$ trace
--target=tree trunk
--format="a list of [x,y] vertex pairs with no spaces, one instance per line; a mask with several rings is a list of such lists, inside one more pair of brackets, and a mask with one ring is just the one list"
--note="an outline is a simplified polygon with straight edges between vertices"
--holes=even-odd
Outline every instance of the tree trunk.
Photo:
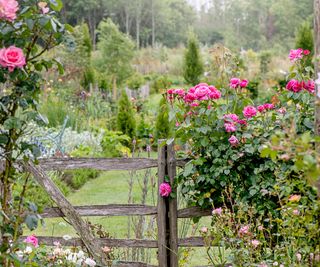
[[152,10],[152,47],[156,46],[155,45],[155,13],[154,0],[151,0]]

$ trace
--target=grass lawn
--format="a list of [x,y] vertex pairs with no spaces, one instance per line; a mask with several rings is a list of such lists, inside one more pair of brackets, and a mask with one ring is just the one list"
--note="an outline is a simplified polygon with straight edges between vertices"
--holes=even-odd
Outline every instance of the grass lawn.
[[[120,171],[103,172],[97,179],[91,180],[84,185],[81,189],[73,193],[68,196],[69,201],[74,205],[107,204],[125,204],[128,200],[128,187],[129,173]],[[113,238],[126,238],[128,230],[128,217],[91,217],[90,221],[94,223],[103,225],[104,229],[110,233]],[[62,219],[45,219],[45,225],[40,227],[35,231],[33,233],[39,236],[60,236],[67,235],[76,236],[76,232]],[[204,265],[207,263],[205,259],[205,249],[193,249],[188,252],[184,250],[184,253],[188,253],[192,256],[190,265],[183,265],[186,266]],[[139,185],[145,171],[140,171],[134,179],[135,183],[134,182],[133,198],[135,203],[139,203],[141,193],[141,189]],[[188,224],[192,225],[190,221],[188,221],[183,224],[179,220],[180,230]],[[146,204],[154,205],[153,201],[150,193]],[[154,249],[152,255],[153,263],[157,263]],[[152,169],[152,174],[156,179],[155,175],[156,171]],[[153,236],[149,236],[150,239],[157,238]],[[114,254],[119,255],[120,254],[120,250]],[[186,231],[190,231],[188,227]],[[131,234],[133,234],[133,230],[131,230]]]

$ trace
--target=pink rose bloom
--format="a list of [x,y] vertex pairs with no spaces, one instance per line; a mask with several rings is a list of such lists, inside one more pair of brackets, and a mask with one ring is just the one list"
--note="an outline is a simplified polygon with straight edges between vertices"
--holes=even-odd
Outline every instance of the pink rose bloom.
[[36,247],[40,246],[38,244],[38,240],[36,236],[34,235],[30,235],[32,236],[28,236],[24,241],[25,242],[31,244],[35,247]]
[[18,48],[14,46],[10,46],[9,48],[2,48],[0,51],[0,65],[3,67],[8,67],[9,71],[10,72],[11,72],[16,68],[24,68],[22,67],[26,65],[26,60],[24,55],[22,49]]
[[303,84],[297,80],[293,79],[291,80],[287,83],[286,88],[287,90],[292,91],[296,93],[301,92],[299,91],[303,90]]
[[248,107],[245,107],[243,111],[243,115],[247,118],[250,118],[256,115],[257,113],[257,111],[255,107],[251,106],[246,106]]
[[263,105],[266,110],[269,110],[274,109],[274,105],[270,103],[267,103]]
[[159,188],[159,190],[160,196],[164,197],[168,197],[172,191],[170,184],[166,183],[162,183]]
[[251,243],[254,248],[257,248],[259,246],[260,242],[257,240],[252,240]]
[[222,210],[221,206],[220,208],[213,209],[212,214],[213,215],[219,215],[220,216],[221,215],[223,210]]
[[303,55],[304,52],[302,48],[298,48],[298,49],[293,50],[295,49],[290,50],[289,57],[290,60],[292,61],[296,61],[300,59],[302,59]]
[[205,83],[201,83],[196,86],[195,87],[195,93],[194,93],[197,99],[201,101],[204,100],[208,100],[209,98],[208,96],[211,91],[210,90],[207,84]]
[[248,225],[241,227],[238,233],[240,234],[238,235],[245,235],[249,233],[249,227],[250,229],[249,225]]
[[283,107],[279,109],[278,110],[277,112],[281,114],[285,114],[286,113],[286,109],[287,108]]
[[178,123],[177,121],[175,124],[176,127],[179,127],[180,125],[179,121]]
[[0,20],[3,19],[11,22],[16,19],[16,12],[19,10],[18,3],[16,0],[0,0]]
[[214,88],[215,89],[210,89],[209,96],[210,99],[220,99],[221,97],[221,92],[218,90]]
[[173,94],[174,93],[174,89],[168,89],[167,92],[169,94]]
[[237,146],[239,143],[239,141],[233,134],[228,140],[231,145],[233,146]]
[[303,85],[304,89],[308,91],[313,94],[314,92],[315,94],[315,82],[312,80],[308,80],[310,81],[303,82]]
[[187,116],[189,116],[193,115],[193,112],[191,111],[190,110],[187,114]]
[[236,130],[236,126],[232,123],[226,122],[224,125],[226,132],[230,132],[228,133],[232,132],[235,132]]
[[186,103],[191,103],[195,100],[197,99],[194,93],[191,93],[190,91],[185,95],[184,100]]
[[173,93],[179,95],[180,96],[184,96],[185,95],[185,91],[182,89],[175,89]]
[[298,262],[300,262],[302,258],[302,255],[300,253],[296,253],[296,257]]
[[238,120],[237,123],[239,123],[241,125],[247,125],[247,121],[245,120]]
[[310,54],[310,51],[306,49],[306,50],[303,51],[303,54],[307,56],[308,55]]
[[243,88],[247,87],[248,84],[248,80],[245,80],[245,79],[240,82],[240,87]]
[[225,120],[229,120],[230,122],[230,120],[236,122],[237,122],[239,118],[238,117],[236,114],[225,114],[224,117]]
[[257,109],[259,112],[263,112],[265,109],[264,105],[259,105],[257,108]]
[[229,87],[230,85],[230,87],[235,89],[236,88],[240,85],[241,81],[239,78],[232,78],[230,81]]
[[192,102],[190,106],[195,107],[199,106],[199,103],[197,102],[193,102],[193,104]]
[[45,2],[39,2],[38,5],[41,10],[41,11],[43,14],[47,14],[49,11],[49,7],[47,7],[47,3]]

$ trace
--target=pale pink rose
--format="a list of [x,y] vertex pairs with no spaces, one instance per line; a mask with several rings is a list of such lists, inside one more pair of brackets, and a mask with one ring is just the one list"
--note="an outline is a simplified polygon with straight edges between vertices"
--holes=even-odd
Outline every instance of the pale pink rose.
[[249,227],[250,229],[249,225],[248,225],[241,227],[238,233],[240,234],[238,235],[244,235],[249,234]]
[[289,59],[292,61],[296,61],[303,58],[303,54],[304,52],[302,48],[297,48],[299,49],[291,49],[289,55]]
[[213,215],[219,215],[220,216],[221,215],[223,210],[222,210],[221,206],[220,208],[213,209],[212,214]]
[[228,122],[224,124],[224,125],[226,132],[235,132],[237,128],[236,127],[233,123],[230,123]]
[[168,197],[172,191],[170,184],[166,183],[161,183],[163,184],[160,184],[159,190],[160,196],[164,197]]
[[40,2],[39,1],[38,6],[41,10],[41,11],[43,14],[47,14],[49,11],[49,7],[47,7],[47,3],[45,2]]
[[19,8],[18,2],[15,0],[0,0],[0,20],[2,19],[4,20],[11,21],[11,22],[16,19],[17,15],[16,14]]
[[308,80],[310,81],[303,82],[303,88],[313,94],[314,92],[315,94],[315,82],[312,80]]
[[278,110],[277,112],[281,114],[285,114],[286,113],[286,109],[287,108],[283,107],[279,109]]
[[240,85],[241,88],[243,88],[247,87],[248,83],[249,83],[247,79],[246,81],[245,79],[241,81],[239,85]]
[[269,110],[274,109],[274,105],[270,103],[266,103],[263,105],[266,110]]
[[231,145],[233,146],[237,146],[239,143],[239,141],[233,134],[228,140]]
[[248,107],[245,107],[243,111],[243,115],[247,118],[250,118],[256,115],[257,113],[257,111],[255,107],[251,106],[246,106]]
[[296,257],[298,262],[300,262],[302,258],[302,255],[300,253],[296,253]]
[[264,105],[259,105],[257,108],[257,109],[259,112],[263,112],[265,109]]
[[239,117],[235,114],[225,114],[224,117],[225,120],[229,121],[238,122]]
[[293,210],[293,214],[297,216],[300,215],[300,211],[298,209],[294,209],[296,210]]
[[257,248],[259,246],[260,242],[257,240],[253,240],[252,239],[251,244],[254,248]]
[[38,244],[38,240],[36,236],[35,235],[31,235],[27,237],[24,241],[25,242],[31,244],[35,247],[36,247],[40,246]]
[[206,227],[202,227],[200,230],[200,232],[205,233],[209,232],[208,231],[208,228]]
[[301,92],[299,91],[303,90],[303,86],[302,82],[298,82],[300,81],[293,79],[291,80],[287,83],[286,88],[287,90],[292,91],[296,93]]
[[307,56],[308,55],[311,53],[310,51],[306,49],[306,50],[303,51],[303,54]]
[[261,231],[264,229],[263,226],[259,225],[261,226],[258,226],[258,230]]
[[2,48],[0,51],[0,65],[3,67],[8,67],[9,71],[11,72],[16,68],[23,68],[24,65],[26,65],[26,60],[24,55],[22,49],[18,48],[14,46],[10,46],[9,48]]
[[288,200],[291,202],[299,202],[301,198],[301,195],[299,195],[293,194],[295,195],[291,195]]
[[239,85],[240,87],[241,80],[238,78],[231,78],[229,86],[232,88],[234,88],[234,89],[238,87]]

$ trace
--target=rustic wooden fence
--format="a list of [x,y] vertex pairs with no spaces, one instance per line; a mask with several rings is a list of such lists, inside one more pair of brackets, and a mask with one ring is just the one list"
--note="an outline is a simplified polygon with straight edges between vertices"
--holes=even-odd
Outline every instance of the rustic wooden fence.
[[[44,209],[43,218],[65,217],[75,229],[80,238],[72,238],[69,240],[65,240],[61,237],[38,237],[41,243],[49,245],[53,245],[54,242],[59,241],[62,245],[73,246],[85,246],[87,249],[98,262],[100,266],[105,266],[107,261],[101,247],[108,246],[108,247],[153,248],[158,248],[158,266],[163,267],[178,267],[178,247],[201,247],[205,245],[201,237],[191,237],[182,239],[178,239],[178,218],[189,218],[197,216],[208,216],[212,212],[201,210],[195,207],[178,210],[177,199],[158,197],[158,201],[157,206],[153,206],[130,204],[123,204],[80,206],[72,206],[46,174],[45,172],[51,170],[68,170],[89,168],[103,171],[118,170],[138,170],[150,168],[158,168],[158,186],[165,181],[165,177],[168,177],[173,185],[173,181],[176,174],[176,167],[184,167],[185,161],[176,160],[173,143],[169,145],[159,146],[158,153],[158,159],[131,158],[113,159],[65,158],[39,160],[39,165],[36,166],[30,163],[24,164],[26,171],[30,172],[56,203],[57,207]],[[95,238],[91,232],[89,227],[81,217],[84,216],[132,216],[134,215],[152,215],[157,216],[157,226],[158,236],[157,240],[122,239],[102,238]],[[124,266],[141,267],[152,266],[145,263],[134,262],[119,262],[117,266]]]

